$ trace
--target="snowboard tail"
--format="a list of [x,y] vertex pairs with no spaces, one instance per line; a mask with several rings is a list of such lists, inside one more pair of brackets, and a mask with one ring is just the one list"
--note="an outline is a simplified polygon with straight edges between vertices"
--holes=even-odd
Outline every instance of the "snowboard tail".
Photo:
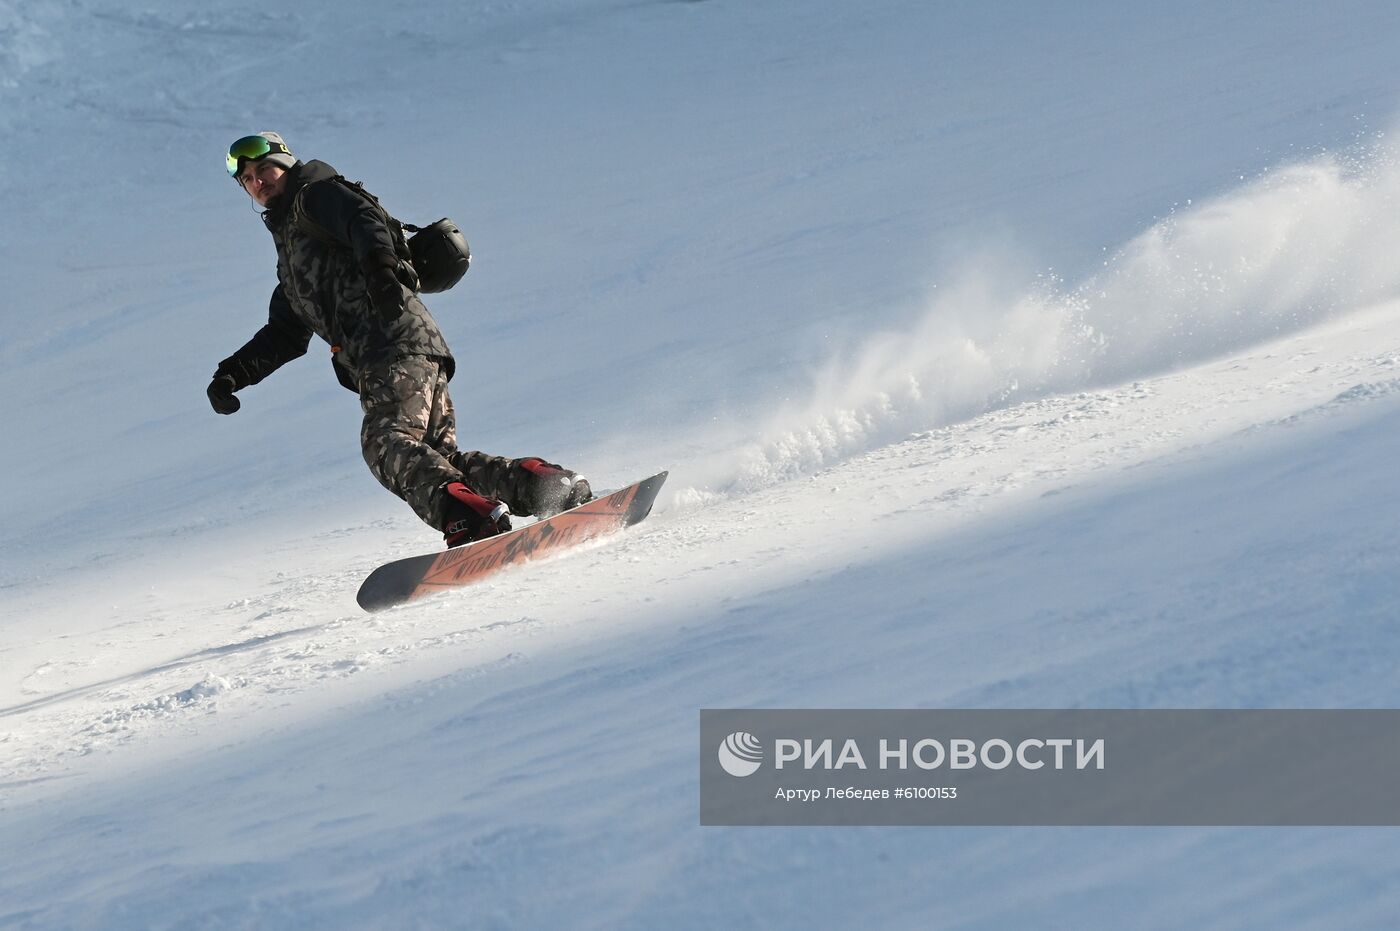
[[378,567],[363,581],[356,598],[363,610],[373,612],[420,598],[438,591],[470,585],[508,566],[519,564],[612,533],[646,518],[668,473],[663,472],[615,492],[533,524],[459,548],[397,560]]

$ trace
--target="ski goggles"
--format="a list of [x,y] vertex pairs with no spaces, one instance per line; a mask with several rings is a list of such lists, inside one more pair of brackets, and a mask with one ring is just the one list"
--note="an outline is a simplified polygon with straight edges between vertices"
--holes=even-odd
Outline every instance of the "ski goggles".
[[240,138],[230,146],[227,157],[227,168],[230,176],[237,178],[244,161],[256,161],[272,153],[291,155],[290,150],[282,143],[272,141],[261,135],[253,135]]

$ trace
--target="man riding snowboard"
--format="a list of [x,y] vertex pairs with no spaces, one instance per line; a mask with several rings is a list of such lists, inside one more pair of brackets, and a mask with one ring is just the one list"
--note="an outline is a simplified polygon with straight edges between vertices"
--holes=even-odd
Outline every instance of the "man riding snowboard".
[[359,393],[364,416],[360,440],[366,463],[379,482],[409,504],[422,520],[443,533],[449,548],[510,530],[509,513],[545,517],[592,499],[589,482],[575,473],[535,457],[511,459],[457,450],[454,412],[447,386],[456,365],[441,331],[416,292],[418,282],[402,233],[374,199],[322,161],[299,162],[277,133],[265,132],[234,141],[226,159],[229,173],[258,205],[276,246],[278,284],[272,293],[267,323],[241,348],[220,363],[207,390],[214,411],[230,415],[241,408],[235,392],[259,382],[285,363],[306,353],[312,333],[330,344],[334,368],[341,383]]

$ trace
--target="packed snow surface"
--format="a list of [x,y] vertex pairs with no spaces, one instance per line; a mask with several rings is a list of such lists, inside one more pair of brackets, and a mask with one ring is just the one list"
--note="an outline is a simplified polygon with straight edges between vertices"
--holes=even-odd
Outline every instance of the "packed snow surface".
[[[701,707],[1244,708],[1400,707],[1400,153],[1389,138],[1400,86],[1400,8],[1385,3],[1071,4],[680,0],[296,4],[265,9],[153,0],[132,8],[93,0],[0,0],[1,203],[0,420],[6,428],[0,535],[0,927],[1268,927],[1389,927],[1400,912],[1400,840],[1391,829],[701,829],[696,738]],[[477,258],[462,286],[428,300],[459,360],[454,392],[463,446],[561,461],[609,488],[665,468],[672,474],[653,517],[620,537],[496,576],[491,582],[370,617],[354,604],[357,584],[379,562],[436,548],[440,540],[370,478],[358,454],[359,407],[314,351],[243,394],[238,416],[215,417],[202,392],[213,367],[261,325],[274,279],[272,244],[219,162],[229,140],[265,128],[368,185],[404,220],[457,219]]]

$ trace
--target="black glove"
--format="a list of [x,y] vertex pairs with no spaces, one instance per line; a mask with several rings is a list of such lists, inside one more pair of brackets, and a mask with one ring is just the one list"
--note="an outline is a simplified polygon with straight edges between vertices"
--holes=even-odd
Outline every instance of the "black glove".
[[382,253],[373,253],[366,257],[362,264],[369,296],[375,311],[385,323],[393,323],[402,315],[405,309],[404,287],[397,274],[398,261],[396,257]]
[[237,384],[233,376],[226,374],[216,374],[208,387],[207,392],[211,405],[215,412],[225,415],[237,412],[242,405],[233,393],[237,390]]

